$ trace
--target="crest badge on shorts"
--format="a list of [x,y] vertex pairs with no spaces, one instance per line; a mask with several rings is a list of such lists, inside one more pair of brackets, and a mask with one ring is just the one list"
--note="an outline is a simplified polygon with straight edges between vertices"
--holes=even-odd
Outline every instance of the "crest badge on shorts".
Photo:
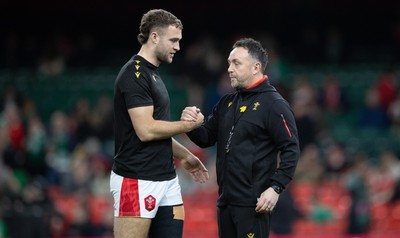
[[152,195],[147,196],[144,200],[145,204],[145,206],[146,210],[151,211],[155,208],[156,200]]

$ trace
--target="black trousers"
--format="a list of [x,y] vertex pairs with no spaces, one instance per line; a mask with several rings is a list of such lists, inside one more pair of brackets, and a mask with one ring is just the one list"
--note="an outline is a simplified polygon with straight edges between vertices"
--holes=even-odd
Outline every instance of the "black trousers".
[[259,213],[255,212],[255,207],[245,207],[235,206],[227,205],[229,206],[218,207],[218,232],[220,238],[241,238],[245,237],[254,238],[268,238],[270,230],[270,213]]

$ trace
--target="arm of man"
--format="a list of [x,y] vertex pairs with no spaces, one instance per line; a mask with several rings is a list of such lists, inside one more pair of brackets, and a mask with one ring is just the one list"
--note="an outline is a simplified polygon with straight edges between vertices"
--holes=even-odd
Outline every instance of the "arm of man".
[[280,151],[279,158],[279,165],[275,173],[271,179],[271,184],[280,186],[284,189],[289,184],[293,177],[295,172],[300,154],[299,141],[296,123],[295,120],[294,115],[289,105],[286,101],[282,100],[277,100],[273,105],[269,120],[271,124],[270,128],[271,133],[278,150]]
[[175,135],[188,132],[200,126],[205,118],[202,115],[198,116],[196,121],[176,121],[172,122],[168,121],[156,120],[153,117],[154,106],[144,106],[142,107],[138,107],[132,108],[128,110],[133,126],[140,140],[144,142],[163,139],[170,138]]
[[[273,104],[269,118],[271,135],[274,139],[274,141],[280,152],[279,156],[280,160],[279,165],[275,173],[271,179],[271,185],[275,185],[280,187],[283,189],[287,186],[292,179],[296,168],[300,153],[297,129],[293,113],[288,104],[282,100],[277,100]],[[268,187],[260,196],[256,205],[256,212],[269,212],[273,210],[279,198],[279,194],[272,187]]]
[[192,153],[185,147],[173,138],[172,137],[172,142],[173,154],[174,158],[180,161],[182,166],[190,173],[193,179],[197,182],[203,183],[207,181],[209,179],[209,175],[208,171],[202,162]]
[[[198,119],[197,117],[199,116],[203,118],[204,122],[201,126],[196,128],[196,130],[193,130],[187,133],[188,137],[197,145],[202,148],[213,146],[216,142],[216,137],[214,132],[217,132],[216,120],[213,114],[209,116],[204,120],[204,117],[197,107],[186,107],[182,112],[181,117],[181,121],[194,121]],[[214,108],[214,114],[216,111]]]

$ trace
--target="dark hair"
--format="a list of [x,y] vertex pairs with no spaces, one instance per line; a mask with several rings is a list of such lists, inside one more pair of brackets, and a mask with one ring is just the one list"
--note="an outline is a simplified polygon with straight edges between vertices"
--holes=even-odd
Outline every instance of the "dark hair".
[[180,20],[175,16],[171,13],[165,10],[161,9],[152,9],[143,15],[139,29],[140,33],[138,34],[137,38],[140,44],[142,44],[142,45],[146,43],[149,37],[150,32],[154,30],[154,29],[158,29],[157,30],[166,28],[171,25],[175,26],[180,29],[183,29],[183,26]]
[[248,50],[250,56],[255,59],[259,61],[261,64],[261,68],[264,72],[268,63],[268,54],[266,50],[265,50],[260,42],[255,40],[251,38],[242,38],[235,42],[232,48],[234,49],[235,48],[242,47]]

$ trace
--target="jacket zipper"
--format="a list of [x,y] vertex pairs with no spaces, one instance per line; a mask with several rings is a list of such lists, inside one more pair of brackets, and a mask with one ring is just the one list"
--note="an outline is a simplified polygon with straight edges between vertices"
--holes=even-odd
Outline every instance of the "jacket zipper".
[[284,114],[281,114],[282,120],[287,131],[291,139],[292,135],[292,134],[289,128],[283,115]]

